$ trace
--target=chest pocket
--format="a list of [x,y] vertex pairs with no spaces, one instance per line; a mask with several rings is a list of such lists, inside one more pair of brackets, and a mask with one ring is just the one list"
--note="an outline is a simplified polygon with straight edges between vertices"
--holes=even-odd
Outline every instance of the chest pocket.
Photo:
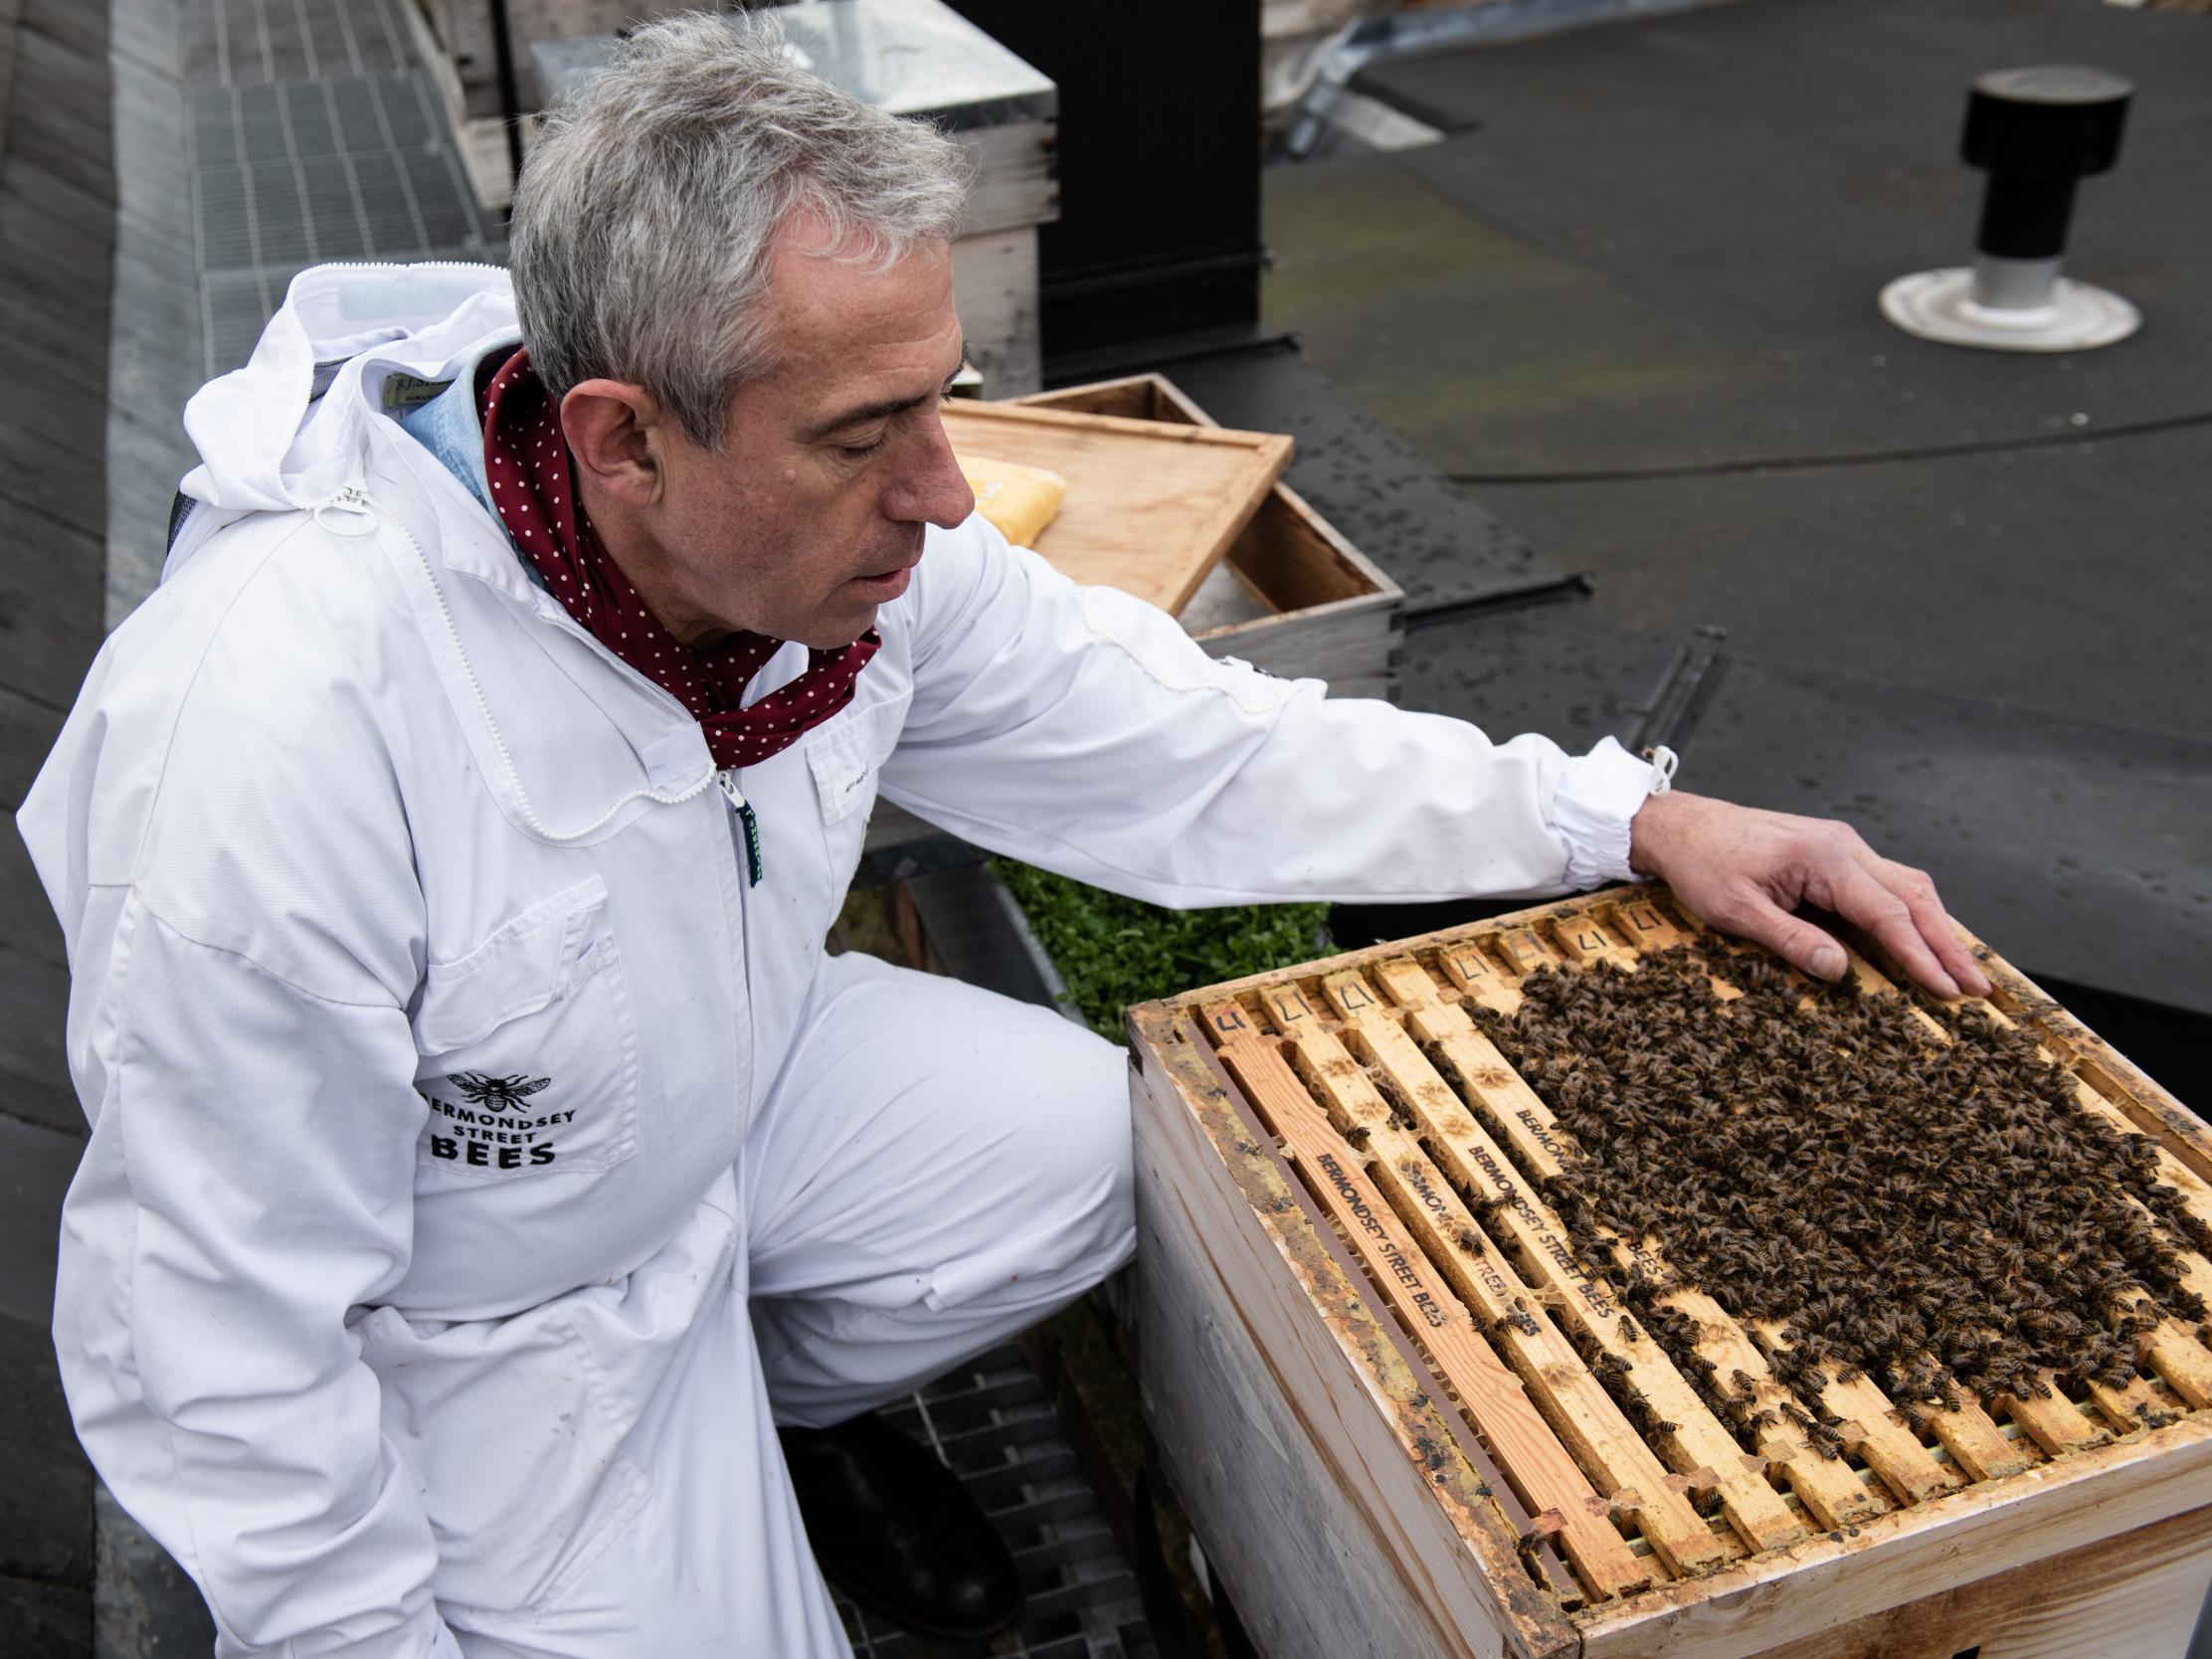
[[878,771],[897,743],[911,699],[910,688],[895,695],[855,708],[812,734],[807,741],[807,754],[819,797],[828,848],[832,897],[840,899],[856,868],[876,793]]
[[604,1172],[629,1159],[636,1150],[640,1071],[637,1032],[617,942],[604,923],[607,887],[594,875],[526,910],[457,961],[431,963],[413,1023],[420,1060],[415,1085],[432,1109],[417,1156],[420,1168],[489,1181]]

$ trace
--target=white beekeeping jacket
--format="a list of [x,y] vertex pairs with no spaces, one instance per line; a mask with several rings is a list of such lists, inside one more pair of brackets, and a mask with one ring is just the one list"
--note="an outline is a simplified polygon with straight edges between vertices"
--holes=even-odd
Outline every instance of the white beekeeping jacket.
[[[516,325],[504,274],[484,267],[323,268],[300,276],[248,366],[202,390],[187,415],[205,461],[162,587],[108,642],[19,819],[71,949],[70,1062],[93,1132],[65,1210],[55,1335],[78,1431],[115,1495],[195,1575],[219,1620],[222,1653],[450,1654],[432,1593],[457,1605],[542,1590],[565,1570],[558,1524],[587,1485],[624,1477],[613,1453],[680,1345],[708,1266],[740,1246],[717,1192],[785,1050],[879,793],[987,848],[1177,907],[1311,897],[1408,900],[1560,890],[1626,873],[1627,825],[1652,775],[1609,741],[1578,760],[1534,735],[1495,745],[1475,728],[1209,660],[1170,619],[1115,591],[1077,588],[981,521],[935,531],[846,711],[735,781],[759,817],[764,879],[749,885],[701,731],[674,699],[605,650],[538,587],[473,494],[383,412],[393,376],[443,381]],[[598,1402],[557,1455],[500,1434],[502,1402],[573,1373],[584,1355]],[[526,1584],[495,1583],[455,1540],[509,1526],[545,1535]],[[480,1371],[412,1380],[409,1344],[481,1321]],[[796,675],[806,652],[788,645],[760,676],[764,691]]]

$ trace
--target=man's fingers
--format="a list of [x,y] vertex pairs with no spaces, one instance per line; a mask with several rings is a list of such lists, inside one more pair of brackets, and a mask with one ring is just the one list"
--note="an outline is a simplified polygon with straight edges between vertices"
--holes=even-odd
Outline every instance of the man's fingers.
[[[1892,865],[1880,872],[1855,863],[1839,882],[1835,907],[1840,914],[1872,933],[1893,960],[1919,983],[1944,1000],[1959,996],[1959,988],[1932,945],[1911,899],[1884,877],[1891,869],[1903,873],[1903,866]],[[1927,902],[1943,937],[1954,940],[1929,885]]]
[[1833,981],[1841,978],[1848,966],[1845,949],[1827,932],[1781,909],[1762,893],[1715,925],[1772,949],[1797,969],[1816,978]]
[[1703,909],[1712,925],[1767,945],[1806,974],[1840,979],[1849,962],[1835,939],[1789,913],[1797,901],[1809,899],[1871,933],[1902,973],[1941,998],[1988,994],[1989,983],[1945,912],[1932,880],[1925,872],[1879,857],[1852,827],[1839,822],[1794,818],[1679,794],[1654,798],[1638,816],[1642,873],[1660,875],[1688,903]]
[[1974,997],[1986,996],[1992,988],[1951,918],[1943,907],[1932,881],[1922,872],[1914,872],[1925,885],[1925,893],[1909,898],[1920,931],[1961,992]]
[[[1935,883],[1925,871],[1877,857],[1870,852],[1859,860],[1865,868],[1908,906],[1917,932],[1958,990],[1976,996],[1986,995],[1990,987],[1940,901]],[[1922,983],[1943,995],[1955,995],[1942,991],[1924,979]]]
[[1957,928],[1946,915],[1942,937],[1946,946],[1943,958],[1962,990],[1973,997],[1988,997],[1993,989],[1993,985],[1975,957],[1971,948],[1959,937]]

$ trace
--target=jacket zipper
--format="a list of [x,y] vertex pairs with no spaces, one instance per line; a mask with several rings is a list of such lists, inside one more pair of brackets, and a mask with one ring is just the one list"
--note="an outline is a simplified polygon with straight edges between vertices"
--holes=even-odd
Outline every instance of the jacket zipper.
[[716,772],[717,784],[734,812],[750,886],[759,886],[763,875],[763,863],[757,815],[738,787],[735,767]]
[[[717,774],[709,773],[679,790],[668,792],[646,787],[629,790],[590,823],[565,830],[552,830],[541,821],[523,786],[521,777],[465,650],[452,613],[422,544],[402,521],[380,510],[375,502],[358,484],[348,484],[307,509],[327,532],[353,537],[372,534],[380,522],[390,524],[414,555],[435,604],[461,674],[525,824],[542,838],[557,843],[575,843],[597,833],[634,801],[645,800],[660,806],[679,806],[697,797]],[[746,828],[751,879],[756,886],[760,878],[757,827],[750,807],[736,789],[733,775],[721,774],[720,783]],[[330,514],[353,516],[332,521]]]

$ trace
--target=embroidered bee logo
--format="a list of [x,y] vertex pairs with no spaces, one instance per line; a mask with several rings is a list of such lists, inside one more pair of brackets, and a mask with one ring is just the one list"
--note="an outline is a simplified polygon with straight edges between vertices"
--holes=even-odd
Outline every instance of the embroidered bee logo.
[[451,1074],[448,1079],[469,1102],[492,1111],[519,1109],[527,1098],[550,1086],[550,1077],[531,1078],[519,1073],[496,1078],[473,1072]]

